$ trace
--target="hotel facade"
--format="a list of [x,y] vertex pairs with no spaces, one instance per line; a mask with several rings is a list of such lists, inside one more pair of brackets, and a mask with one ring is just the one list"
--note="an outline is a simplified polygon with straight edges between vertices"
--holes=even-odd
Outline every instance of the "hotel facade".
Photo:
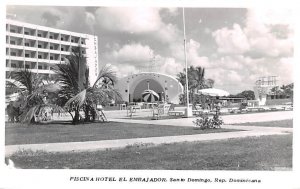
[[72,48],[80,46],[83,54],[86,59],[89,70],[90,83],[92,83],[96,80],[98,73],[98,40],[97,36],[63,30],[37,25],[22,22],[8,19],[6,21],[6,78],[10,80],[11,72],[16,72],[21,69],[24,68],[28,69],[35,73],[44,75],[50,78],[53,78],[54,74],[53,68],[56,64],[65,63],[65,57],[71,54]]

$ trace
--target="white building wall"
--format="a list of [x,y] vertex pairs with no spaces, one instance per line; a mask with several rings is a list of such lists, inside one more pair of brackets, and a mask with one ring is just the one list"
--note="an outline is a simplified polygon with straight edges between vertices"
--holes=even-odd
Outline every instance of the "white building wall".
[[51,77],[54,73],[52,68],[55,64],[64,63],[65,57],[69,55],[74,47],[81,46],[86,57],[88,66],[90,70],[90,83],[94,82],[97,76],[98,70],[98,40],[96,36],[63,30],[37,25],[22,22],[14,20],[6,19],[6,76],[8,79],[10,72],[14,72],[21,68],[27,68],[36,73],[49,75]]
[[93,85],[97,78],[99,72],[98,51],[98,40],[97,36],[89,35],[87,35],[86,45],[87,47],[86,52],[87,60],[87,64],[89,68],[89,75],[90,81],[89,81],[91,85]]

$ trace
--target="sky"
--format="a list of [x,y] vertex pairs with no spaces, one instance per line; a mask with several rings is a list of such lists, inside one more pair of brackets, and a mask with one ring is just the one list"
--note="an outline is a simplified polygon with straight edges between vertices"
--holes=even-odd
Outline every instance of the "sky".
[[[246,90],[252,90],[258,77],[265,76],[278,76],[279,84],[288,84],[293,82],[293,62],[294,40],[293,12],[288,9],[269,9],[257,8],[253,9],[239,8],[192,8],[185,8],[186,36],[188,65],[205,67],[205,77],[215,80],[215,87],[226,90],[233,94]],[[109,63],[117,73],[119,78],[142,71],[150,70],[174,76],[179,72],[183,70],[185,61],[183,46],[183,29],[182,8],[152,7],[86,7],[78,6],[74,7],[58,6],[7,6],[7,14],[15,20],[83,33],[92,34],[98,36],[99,60],[101,67]]]

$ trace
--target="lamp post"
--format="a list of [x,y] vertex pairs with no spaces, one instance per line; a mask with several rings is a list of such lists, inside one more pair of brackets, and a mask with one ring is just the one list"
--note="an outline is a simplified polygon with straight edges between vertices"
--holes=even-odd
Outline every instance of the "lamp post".
[[189,106],[189,99],[188,82],[188,67],[187,63],[186,46],[186,40],[185,23],[185,19],[184,6],[182,10],[183,14],[183,26],[184,42],[184,48],[185,64],[186,80],[186,92],[187,106],[185,114],[185,117],[191,117],[192,115],[192,111]]

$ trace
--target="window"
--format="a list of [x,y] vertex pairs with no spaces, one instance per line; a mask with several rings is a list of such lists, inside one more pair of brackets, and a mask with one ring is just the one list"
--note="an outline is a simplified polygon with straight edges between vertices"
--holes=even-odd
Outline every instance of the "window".
[[81,41],[81,44],[84,44],[84,41]]
[[16,30],[14,29],[10,29],[10,32],[15,33],[16,33]]
[[41,65],[40,66],[39,64],[38,69],[43,69]]
[[41,59],[42,59],[42,55],[38,55],[38,58]]
[[64,41],[64,38],[61,38],[61,41]]
[[49,46],[51,47],[49,48],[53,50],[53,46]]
[[61,48],[61,51],[64,51],[64,48]]
[[30,46],[29,43],[25,43],[25,46]]
[[24,32],[25,35],[29,35],[29,32],[27,31]]
[[11,40],[10,43],[11,44],[15,45],[16,43],[16,42]]
[[42,33],[41,35],[39,32],[38,37],[42,37]]
[[12,63],[11,66],[12,68],[16,68],[17,67],[16,64]]
[[30,57],[30,54],[26,53],[25,56],[26,57]]
[[71,40],[72,44],[74,41],[72,38]]
[[38,48],[42,48],[42,45],[40,44],[38,44]]
[[53,60],[55,58],[52,56],[50,56],[50,60]]
[[25,68],[30,69],[30,66],[29,65],[25,65]]
[[53,36],[50,36],[50,39],[53,39]]
[[11,56],[16,56],[17,55],[16,52],[11,52],[11,54],[10,52]]
[[61,57],[61,61],[64,61],[64,57]]

